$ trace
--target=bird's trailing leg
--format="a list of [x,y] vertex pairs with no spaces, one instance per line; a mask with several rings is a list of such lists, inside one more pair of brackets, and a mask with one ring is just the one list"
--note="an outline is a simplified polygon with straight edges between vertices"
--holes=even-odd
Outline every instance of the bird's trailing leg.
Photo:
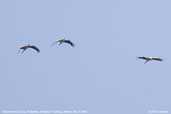
[[58,42],[54,42],[51,46],[52,47]]
[[59,47],[62,43],[61,41],[59,44]]
[[146,62],[144,63],[145,65],[148,61],[147,59]]
[[25,49],[23,49],[22,53],[24,53]]
[[19,53],[21,49],[19,49],[18,51],[18,55]]

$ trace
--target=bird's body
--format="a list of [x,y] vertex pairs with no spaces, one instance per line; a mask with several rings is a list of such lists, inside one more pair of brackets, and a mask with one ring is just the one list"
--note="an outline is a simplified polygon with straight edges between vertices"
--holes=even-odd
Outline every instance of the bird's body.
[[163,61],[163,59],[156,57],[151,57],[141,56],[143,57],[138,57],[138,59],[143,59],[147,61],[144,63],[145,65],[147,62],[152,60]]
[[51,45],[51,47],[57,43],[59,42],[59,46],[60,45],[63,43],[67,43],[71,45],[72,47],[76,46],[69,40],[65,40],[65,38],[64,38],[60,40],[58,40]]
[[23,49],[22,54],[26,49],[31,48],[37,51],[37,52],[41,52],[40,51],[36,46],[28,44],[28,45],[21,47],[18,52],[19,53],[22,48],[22,51]]

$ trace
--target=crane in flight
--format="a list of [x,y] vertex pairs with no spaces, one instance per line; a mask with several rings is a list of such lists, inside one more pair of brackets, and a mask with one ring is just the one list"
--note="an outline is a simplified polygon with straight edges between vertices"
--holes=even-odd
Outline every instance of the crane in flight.
[[40,51],[36,46],[28,44],[29,45],[27,45],[20,47],[19,51],[18,52],[19,54],[20,50],[24,50],[22,52],[23,54],[25,50],[29,48],[31,48],[37,51],[37,52],[41,52]]
[[141,56],[143,57],[138,57],[138,59],[142,59],[146,60],[144,64],[145,64],[149,61],[153,60],[160,61],[160,62],[164,60],[163,59],[156,57],[151,57]]
[[63,43],[67,43],[71,45],[72,47],[76,46],[69,40],[66,40],[64,37],[63,39],[55,41],[51,46],[51,47],[57,43],[59,42],[59,46],[60,45]]

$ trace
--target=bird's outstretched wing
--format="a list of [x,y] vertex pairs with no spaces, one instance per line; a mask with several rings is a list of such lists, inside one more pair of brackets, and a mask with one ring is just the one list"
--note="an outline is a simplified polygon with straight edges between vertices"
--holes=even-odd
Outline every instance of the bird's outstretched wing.
[[143,57],[138,57],[138,59],[142,59],[146,60],[144,64],[145,64],[152,59],[149,57],[141,56]]
[[76,46],[69,40],[68,40],[63,41],[69,44],[73,47]]
[[35,46],[28,46],[33,49],[34,49],[38,52],[40,52],[40,50]]
[[146,61],[147,57],[143,57],[145,56],[141,57],[138,57],[138,59],[145,59]]
[[152,57],[152,60],[163,61],[163,59],[154,57],[153,59]]

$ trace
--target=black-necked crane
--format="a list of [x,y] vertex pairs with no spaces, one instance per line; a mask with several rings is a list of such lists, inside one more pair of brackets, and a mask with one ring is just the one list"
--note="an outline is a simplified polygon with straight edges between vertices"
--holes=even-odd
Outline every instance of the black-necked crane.
[[71,45],[72,47],[76,46],[69,40],[67,40],[64,38],[60,40],[58,40],[51,45],[51,47],[57,43],[59,42],[59,46],[60,45],[63,43],[67,43]]
[[22,48],[22,51],[23,49],[22,54],[26,49],[31,48],[37,51],[37,52],[41,52],[40,51],[36,46],[28,44],[29,45],[26,45],[22,47],[21,46],[18,52],[19,53]]
[[151,57],[141,56],[143,57],[138,57],[138,59],[143,59],[147,61],[143,64],[145,64],[149,61],[154,60],[161,61],[159,62],[163,61],[163,59],[156,57]]

